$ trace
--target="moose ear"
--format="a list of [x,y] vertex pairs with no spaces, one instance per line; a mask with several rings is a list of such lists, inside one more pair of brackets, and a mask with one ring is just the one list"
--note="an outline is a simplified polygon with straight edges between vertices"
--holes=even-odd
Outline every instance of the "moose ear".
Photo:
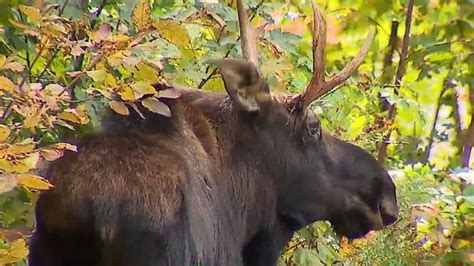
[[259,111],[260,107],[259,104],[263,99],[268,98],[269,90],[267,83],[261,76],[257,66],[249,61],[238,59],[231,59],[228,58],[215,61],[222,76],[226,90],[231,99],[240,109],[251,112]]

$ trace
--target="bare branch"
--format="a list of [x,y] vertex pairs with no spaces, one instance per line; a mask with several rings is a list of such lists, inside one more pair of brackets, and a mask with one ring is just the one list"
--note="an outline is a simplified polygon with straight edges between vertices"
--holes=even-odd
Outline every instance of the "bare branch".
[[248,60],[258,66],[258,48],[257,43],[256,32],[253,28],[247,16],[246,9],[246,5],[243,1],[245,0],[237,0],[237,7],[239,23],[242,47],[242,51],[244,58]]
[[[414,0],[409,0],[408,7],[406,12],[405,29],[402,50],[398,67],[394,83],[395,87],[395,93],[398,94],[398,89],[400,86],[401,80],[405,72],[405,65],[407,56],[410,34],[411,24],[413,13]],[[380,163],[384,163],[387,153],[387,148],[390,141],[390,136],[392,131],[390,128],[383,137],[382,141],[379,146],[377,159]],[[393,120],[395,116],[396,112],[396,105],[390,105],[389,112],[388,116],[389,120]]]

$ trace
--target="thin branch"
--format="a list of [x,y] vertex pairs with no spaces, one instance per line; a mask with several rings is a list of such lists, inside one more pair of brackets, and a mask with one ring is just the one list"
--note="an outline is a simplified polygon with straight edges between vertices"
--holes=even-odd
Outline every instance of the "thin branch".
[[65,9],[68,4],[68,1],[70,0],[65,0],[63,5],[62,6],[59,10],[58,12],[58,16],[61,17],[63,14]]
[[42,71],[38,76],[36,80],[36,82],[39,82],[42,77],[46,72],[52,63],[52,62],[55,58],[57,55],[59,51],[59,49],[56,49],[46,64],[43,70]]
[[94,68],[100,61],[105,55],[105,53],[101,53],[94,57],[93,59],[87,67],[70,82],[58,96],[60,96],[64,94],[66,92],[71,93],[71,92],[77,81],[88,71]]
[[[202,88],[213,76],[217,74],[218,70],[219,69],[215,68],[213,70],[206,78],[202,79],[198,86],[198,89],[202,89]],[[226,53],[223,58],[227,58],[230,54],[231,52],[240,40],[241,36],[239,35],[234,44],[232,44]],[[251,16],[250,21],[251,22],[253,21],[257,14],[258,9],[263,5],[264,1],[262,1],[255,7],[254,11],[255,10],[254,14]],[[210,66],[209,65],[206,69],[206,72],[208,72],[210,68]],[[217,43],[221,42],[220,41],[220,36],[219,39]],[[223,27],[222,30],[224,29]]]
[[443,87],[438,98],[438,101],[436,107],[434,120],[431,128],[430,135],[428,143],[426,150],[424,161],[424,163],[428,163],[433,143],[434,143],[434,138],[436,134],[436,127],[439,116],[439,113],[441,108],[442,102],[442,98],[448,87],[449,82],[446,82],[446,83]]
[[[391,25],[391,30],[389,39],[388,48],[383,60],[383,67],[382,82],[384,83],[389,82],[388,78],[393,76],[393,70],[392,66],[393,62],[393,56],[395,51],[397,47],[399,22],[393,19]],[[379,95],[379,100],[381,104],[383,112],[390,108],[390,103],[384,98]],[[391,83],[389,86],[393,86]]]
[[[400,58],[399,64],[394,82],[395,86],[395,93],[398,94],[399,87],[404,74],[409,42],[411,25],[413,13],[414,0],[410,0],[408,5],[406,18],[405,25],[405,30]],[[387,133],[383,137],[382,141],[380,144],[378,154],[378,159],[380,163],[384,163],[386,158],[387,149],[390,139],[392,129],[388,129]],[[396,112],[396,107],[393,103],[389,108],[389,112],[388,116],[389,120],[393,120]]]
[[[462,166],[465,167],[469,167],[470,163],[470,159],[473,145],[474,145],[474,119],[471,118],[471,121],[466,133],[464,137],[464,143],[462,159]],[[473,118],[474,116],[474,91],[472,90],[471,89],[469,98],[471,109],[470,107],[471,115]]]

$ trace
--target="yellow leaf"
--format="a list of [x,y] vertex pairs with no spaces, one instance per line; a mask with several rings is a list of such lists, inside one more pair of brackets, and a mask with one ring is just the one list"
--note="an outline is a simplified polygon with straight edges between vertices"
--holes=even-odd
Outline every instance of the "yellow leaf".
[[23,122],[24,129],[25,128],[34,128],[38,126],[40,122],[42,114],[46,111],[44,110],[46,109],[42,108],[38,110],[32,110],[31,109],[32,113],[30,111]]
[[149,110],[155,113],[156,113],[169,117],[171,116],[171,112],[168,106],[157,99],[153,97],[150,97],[142,101],[142,105]]
[[6,57],[4,55],[0,55],[0,69],[3,68],[4,64],[5,66],[6,61]]
[[16,187],[17,183],[16,179],[15,179],[14,175],[8,174],[2,174],[4,175],[0,175],[0,194],[2,194],[8,192],[12,190]]
[[112,75],[113,74],[107,73],[106,77],[106,81],[108,85],[112,87],[116,87],[117,86],[117,82],[116,78]]
[[17,182],[22,185],[31,189],[43,190],[47,190],[53,186],[45,179],[39,176],[31,174],[22,174],[16,176]]
[[115,35],[111,37],[111,41],[115,42],[116,43],[121,43],[130,41],[132,39],[128,36],[123,34],[118,34],[116,35]]
[[15,85],[11,80],[6,77],[2,76],[0,76],[0,90],[6,91],[9,92],[13,92],[15,89]]
[[39,158],[39,153],[35,152],[26,157],[27,158],[10,160],[4,158],[0,159],[0,169],[6,172],[13,173],[26,173],[30,171],[35,168]]
[[0,125],[0,143],[6,141],[10,133],[10,128],[5,125]]
[[12,145],[6,144],[0,144],[0,156],[3,156],[7,154],[14,155],[26,154],[27,153],[33,152],[36,146],[36,143],[30,143],[32,142],[28,143],[16,143]]
[[189,35],[187,31],[178,21],[172,20],[158,20],[153,23],[153,25],[157,30],[160,36],[167,41],[176,45],[180,47],[186,47],[190,44],[190,40]]
[[118,93],[124,101],[133,101],[135,100],[135,96],[133,90],[129,87],[131,86],[126,85],[121,87],[119,92]]
[[41,15],[39,9],[36,8],[31,6],[20,5],[19,8],[19,9],[23,14],[27,16],[28,19],[35,22],[39,22],[41,19]]
[[68,150],[72,151],[77,152],[77,147],[75,145],[68,143],[57,143],[50,146],[48,147],[50,148],[66,150]]
[[75,112],[77,116],[80,121],[81,124],[86,124],[90,122],[90,120],[88,115],[84,104],[80,104],[75,110]]
[[125,55],[124,54],[123,52],[117,52],[107,57],[107,61],[111,66],[116,67],[122,64],[123,59]]
[[27,25],[19,21],[11,19],[9,19],[9,22],[14,26],[19,29],[24,30],[30,30],[31,28]]
[[1,249],[0,258],[0,265],[15,264],[16,262],[20,262],[27,257],[29,252],[26,246],[26,241],[23,239],[19,239],[14,241],[10,244],[10,248],[7,250]]
[[81,124],[79,123],[81,122],[77,115],[74,111],[75,110],[65,110],[57,115],[58,118],[75,123]]
[[22,72],[24,68],[25,67],[21,64],[17,62],[11,62],[2,66],[1,69],[10,70],[16,72]]
[[110,101],[109,104],[110,108],[119,114],[124,115],[129,115],[129,111],[125,103],[117,101]]
[[133,24],[137,30],[138,31],[143,31],[147,29],[151,26],[151,10],[149,2],[146,0],[140,0],[139,2],[134,8],[132,12],[132,20]]
[[104,70],[94,70],[92,71],[87,71],[87,75],[93,79],[93,80],[97,82],[103,81],[107,78],[106,77],[107,72]]
[[132,69],[137,79],[142,80],[151,81],[149,82],[154,83],[158,82],[158,79],[157,70],[145,63],[141,62],[137,65],[137,67]]
[[156,91],[152,85],[151,86],[150,82],[144,81],[139,81],[131,84],[130,85],[136,93],[143,95],[151,94],[155,94],[156,92]]

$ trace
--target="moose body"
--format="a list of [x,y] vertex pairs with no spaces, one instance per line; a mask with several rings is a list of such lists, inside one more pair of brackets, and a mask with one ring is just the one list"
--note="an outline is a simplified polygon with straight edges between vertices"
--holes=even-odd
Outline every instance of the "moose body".
[[[78,141],[78,152],[68,152],[60,159],[51,164],[46,175],[55,187],[41,194],[36,207],[37,229],[31,241],[29,262],[31,266],[82,265],[180,265],[250,265],[275,265],[280,253],[295,231],[317,220],[330,220],[337,233],[352,238],[360,237],[372,230],[379,230],[397,219],[397,205],[394,185],[390,177],[371,155],[359,148],[324,132],[317,117],[306,107],[321,91],[314,92],[311,85],[326,89],[341,83],[360,62],[353,63],[350,69],[325,83],[320,72],[304,95],[296,96],[276,95],[271,93],[254,60],[223,59],[217,62],[227,93],[214,93],[173,86],[181,95],[178,99],[166,99],[173,116],[167,117],[144,111],[144,119],[130,116],[111,115],[106,121],[105,130]],[[324,72],[324,68],[315,66],[315,70]]]

